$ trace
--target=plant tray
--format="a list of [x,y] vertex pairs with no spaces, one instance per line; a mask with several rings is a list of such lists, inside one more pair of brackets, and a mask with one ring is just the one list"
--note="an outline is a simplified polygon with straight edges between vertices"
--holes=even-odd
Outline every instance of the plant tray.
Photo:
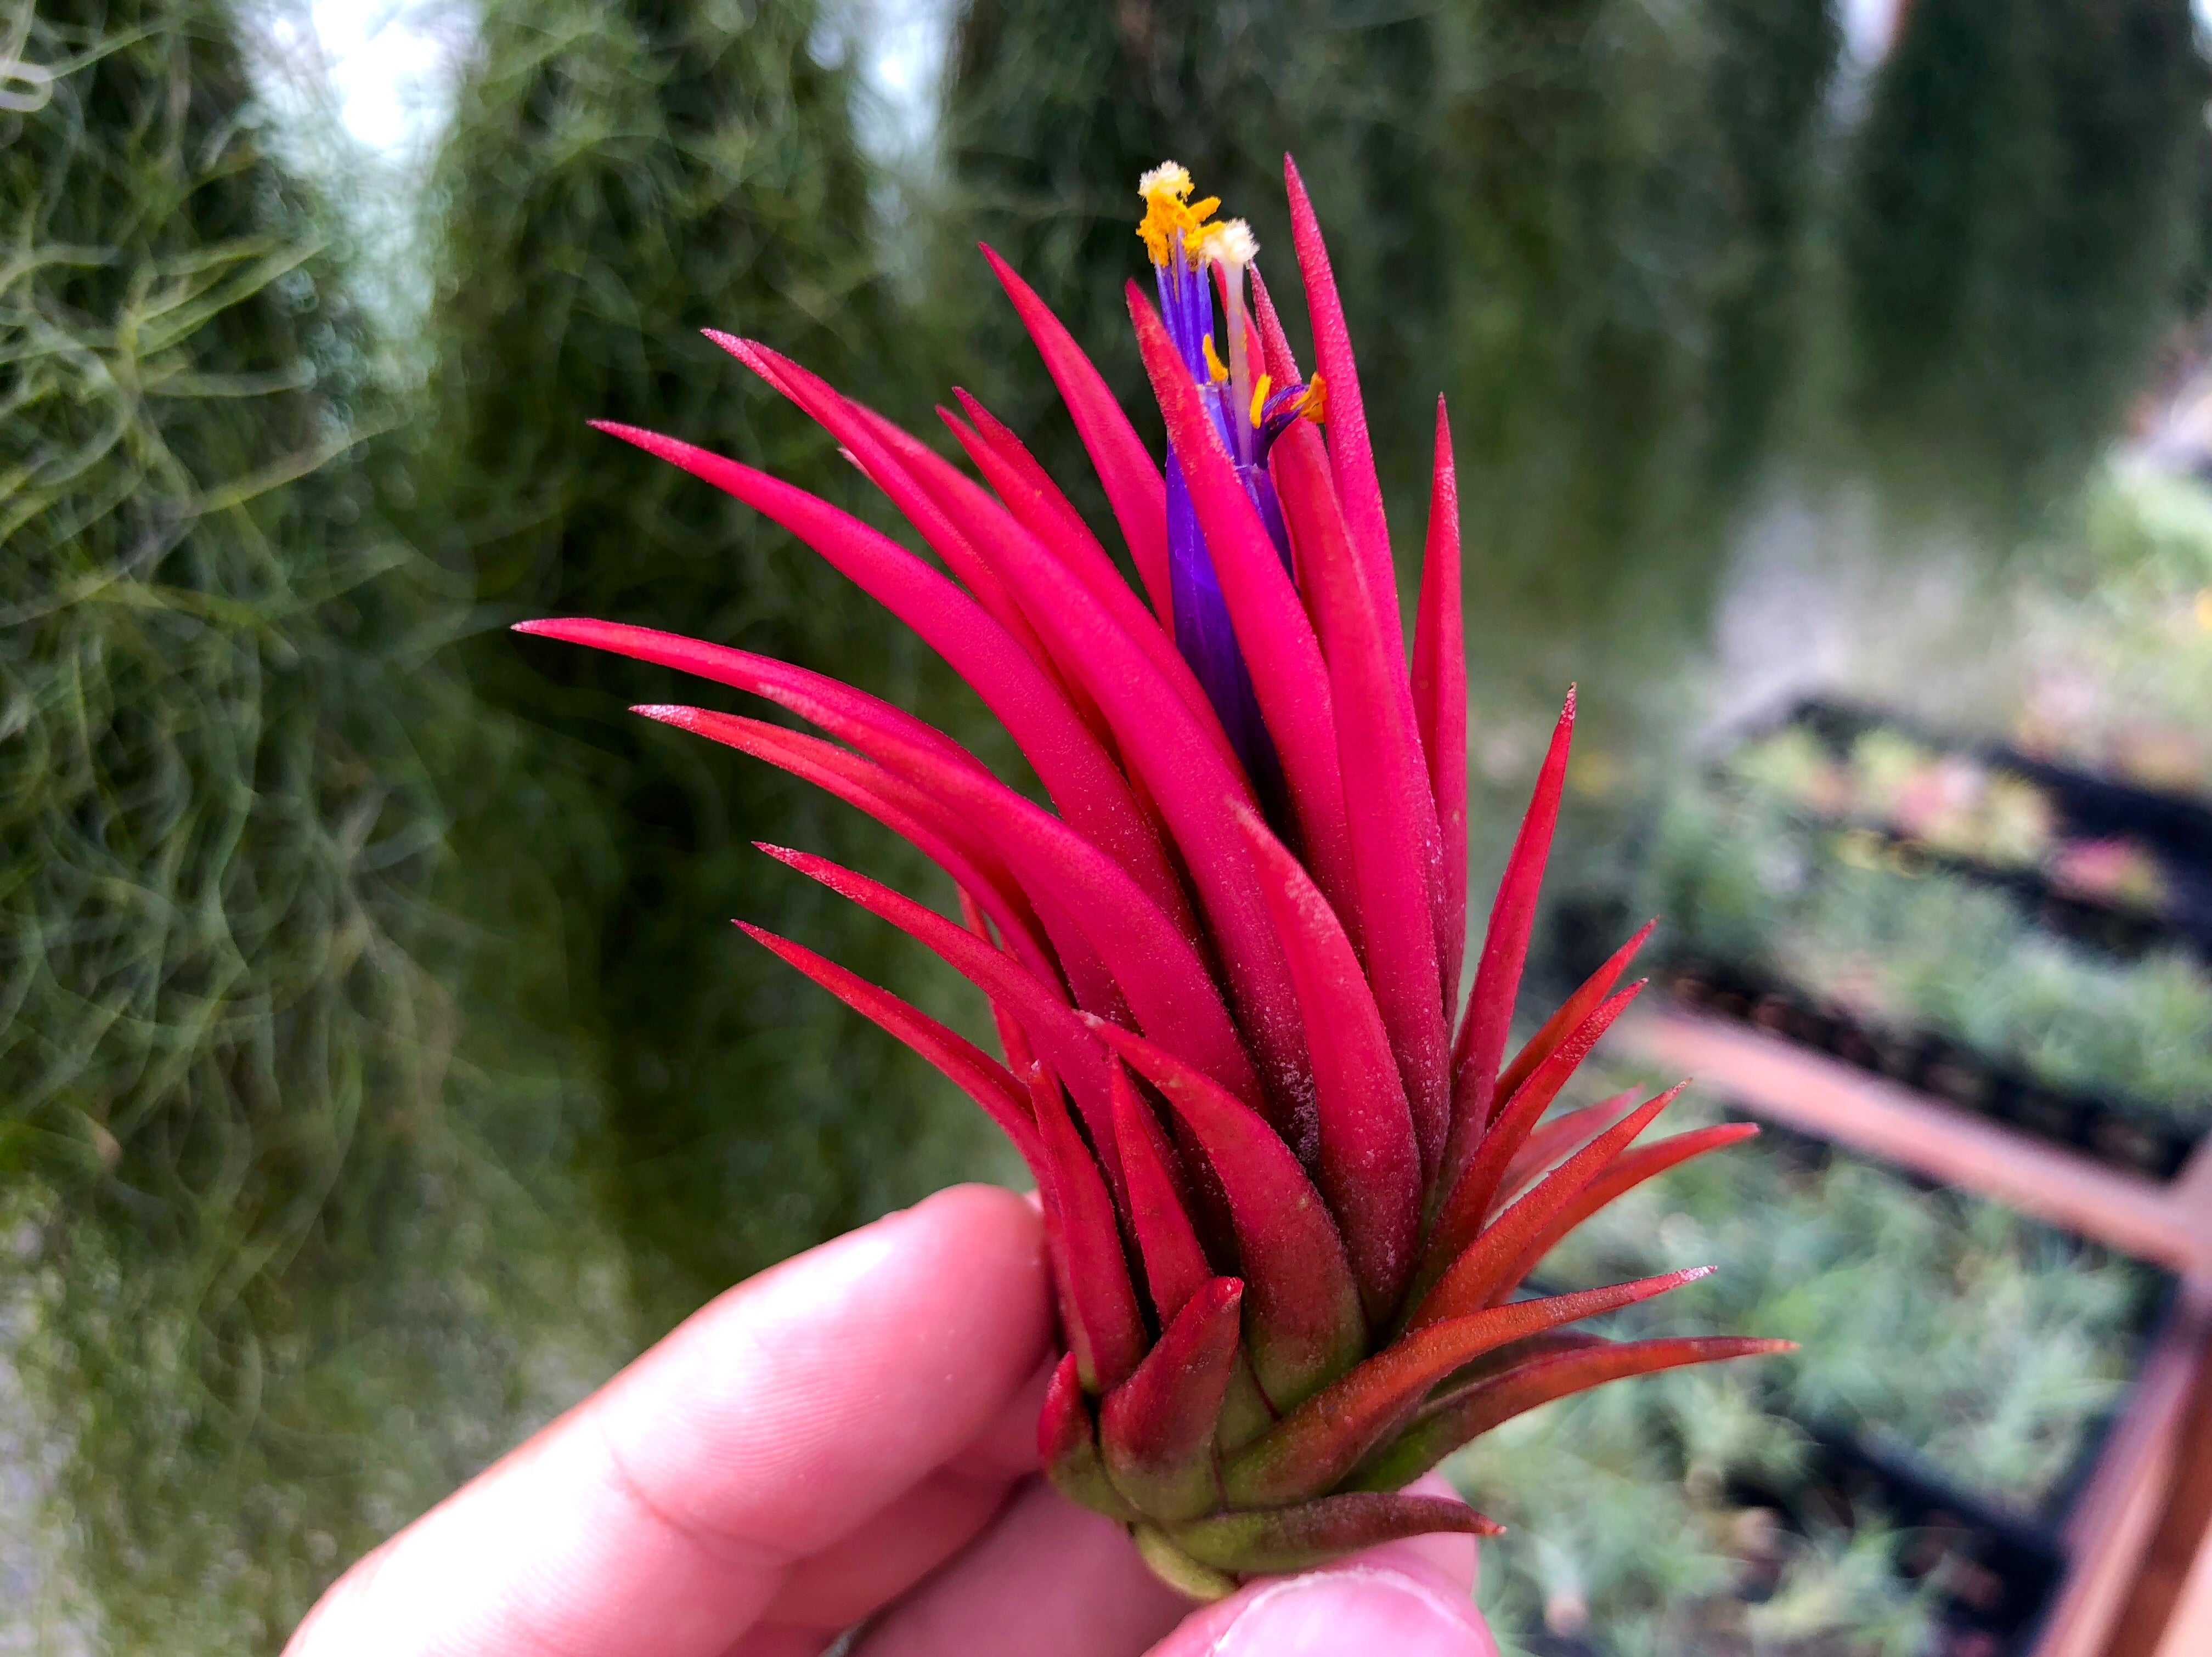
[[[2031,1657],[2069,1568],[2064,1512],[2095,1463],[2123,1402],[2088,1436],[2074,1476],[2051,1514],[2028,1514],[1970,1491],[1906,1447],[1875,1442],[1844,1425],[1800,1421],[1808,1450],[1796,1477],[1773,1478],[1739,1473],[1726,1487],[1731,1506],[1770,1514],[1778,1526],[1799,1536],[1854,1530],[1871,1520],[1899,1533],[1894,1569],[1905,1583],[1933,1591],[1936,1605],[1933,1640],[1918,1657]],[[1757,1605],[1778,1586],[1780,1565],[1776,1550],[1747,1550],[1734,1598]],[[1587,1638],[1540,1630],[1527,1642],[1534,1657],[1611,1657],[1602,1646]]]
[[[1872,1520],[1898,1533],[1893,1569],[1904,1583],[1933,1593],[1934,1639],[1917,1657],[2033,1657],[2073,1559],[2068,1533],[2152,1354],[2178,1316],[2178,1279],[2162,1271],[2124,1328],[2135,1356],[2125,1389],[2085,1430],[2067,1472],[2034,1507],[1973,1488],[1911,1445],[1844,1420],[1810,1417],[1770,1392],[1764,1407],[1798,1428],[1807,1449],[1802,1464],[1790,1474],[1767,1475],[1738,1468],[1725,1486],[1729,1506],[1771,1514],[1776,1527],[1801,1537],[1852,1531]],[[1802,1168],[1816,1169],[1855,1154],[1825,1139],[1766,1122],[1760,1140],[1767,1153]],[[1747,1547],[1734,1599],[1761,1603],[1780,1586],[1781,1551]],[[1586,1637],[1542,1631],[1529,1645],[1536,1657],[1611,1657]],[[1572,1285],[1532,1278],[1530,1293],[1557,1293]],[[1932,1193],[1944,1187],[1907,1173],[1901,1175]],[[1816,1639],[1813,1647],[1825,1657],[1832,1646]]]
[[2081,1151],[2106,1164],[2166,1181],[2178,1174],[2204,1136],[2160,1123],[2154,1108],[2115,1096],[2058,1089],[1997,1064],[1941,1035],[1871,1026],[1784,983],[1764,980],[1744,968],[1686,957],[1663,968],[1663,985],[1678,1005],[1769,1032],[2016,1130],[2026,1136]]
[[[2037,792],[2049,812],[2052,854],[2034,862],[2002,862],[1944,845],[1913,824],[1844,809],[1812,813],[1828,821],[1866,828],[1929,859],[1932,865],[2001,886],[2027,899],[2051,930],[2118,952],[2136,953],[2166,942],[2182,941],[2212,959],[2212,802],[2148,790],[2034,757],[2005,744],[1946,736],[1884,711],[1821,699],[1808,699],[1765,730],[1764,735],[1795,727],[1810,733],[1839,760],[1848,757],[1859,738],[1875,731],[1893,733],[1948,759],[1965,761]],[[2154,895],[2100,891],[2084,877],[2100,848],[2136,858],[2156,874]]]

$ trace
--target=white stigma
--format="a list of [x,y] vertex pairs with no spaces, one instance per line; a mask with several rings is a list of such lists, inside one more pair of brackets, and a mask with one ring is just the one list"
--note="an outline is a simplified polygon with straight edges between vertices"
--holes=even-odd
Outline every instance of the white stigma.
[[1165,193],[1178,200],[1187,197],[1193,188],[1191,176],[1187,169],[1176,161],[1167,161],[1141,175],[1139,188],[1139,198],[1150,201],[1157,193]]
[[1200,255],[1206,263],[1221,264],[1239,271],[1251,265],[1259,251],[1257,241],[1247,222],[1237,218],[1205,228],[1200,246]]

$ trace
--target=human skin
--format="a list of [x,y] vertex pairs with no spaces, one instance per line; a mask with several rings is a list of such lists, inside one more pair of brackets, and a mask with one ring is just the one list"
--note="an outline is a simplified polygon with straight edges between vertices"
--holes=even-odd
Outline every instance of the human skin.
[[295,1632],[287,1657],[816,1657],[858,1624],[864,1657],[1243,1657],[1380,1650],[1398,1657],[1496,1657],[1497,1648],[1471,1604],[1477,1556],[1473,1538],[1439,1535],[1387,1545],[1305,1576],[1259,1582],[1199,1610],[1152,1578],[1117,1525],[1066,1502],[1036,1476],[1036,1417],[1056,1348],[1041,1225],[1032,1202],[994,1187],[964,1186],[946,1191],[752,1278],[711,1302],[592,1396],[351,1568]]

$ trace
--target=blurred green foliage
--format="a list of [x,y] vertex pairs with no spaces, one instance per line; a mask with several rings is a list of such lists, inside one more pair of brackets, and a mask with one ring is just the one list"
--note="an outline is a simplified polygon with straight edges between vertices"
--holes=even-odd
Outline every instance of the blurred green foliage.
[[1769,738],[1732,756],[1720,777],[1680,783],[1657,811],[1634,901],[1638,911],[1665,915],[1669,950],[1756,972],[1832,1003],[1872,1029],[1943,1035],[1990,1062],[2014,1067],[2051,1086],[2102,1096],[2160,1126],[2199,1132],[2212,1122],[2212,974],[2179,943],[2128,958],[2047,932],[2022,899],[1981,883],[1893,854],[1867,834],[1807,822],[1802,802],[1771,779],[1787,737]]
[[2154,789],[2212,795],[2212,724],[2203,714],[2212,704],[2212,495],[2196,480],[2163,476],[2136,468],[2112,468],[2094,481],[2079,536],[2056,540],[2040,550],[2033,580],[2021,583],[2001,622],[2006,697],[2014,739],[2031,750]]
[[456,254],[434,314],[429,406],[380,377],[396,355],[353,304],[362,263],[341,217],[282,159],[222,0],[42,5],[21,52],[56,74],[54,101],[10,123],[0,163],[13,217],[0,307],[5,365],[1,781],[0,1172],[7,1179],[8,1320],[0,1362],[40,1399],[28,1456],[65,1446],[52,1498],[72,1512],[69,1570],[88,1597],[57,1611],[116,1649],[273,1648],[330,1575],[732,1278],[991,1160],[984,1132],[924,1068],[734,936],[724,918],[750,908],[930,1000],[942,993],[827,899],[762,881],[745,841],[763,835],[879,862],[836,812],[726,755],[629,737],[622,704],[674,693],[483,628],[526,610],[590,610],[720,635],[839,671],[925,707],[943,695],[866,607],[707,490],[581,428],[593,412],[677,428],[846,494],[836,461],[689,329],[721,321],[857,373],[890,318],[868,274],[866,176],[850,143],[849,76],[811,66],[811,7],[786,7],[772,39],[751,14],[516,7],[492,18],[441,179]]
[[321,201],[270,154],[227,5],[210,0],[82,0],[40,6],[18,49],[55,75],[52,103],[9,121],[0,157],[9,247],[0,282],[0,1176],[5,1176],[11,1323],[0,1364],[46,1401],[40,1437],[20,1454],[68,1445],[58,1490],[108,1649],[247,1648],[277,1640],[336,1567],[547,1407],[522,1369],[522,1336],[489,1309],[590,1301],[568,1274],[576,1222],[557,1182],[511,1200],[529,1158],[568,1162],[536,1099],[486,1074],[490,1042],[457,1043],[465,987],[484,962],[465,926],[432,901],[446,817],[439,780],[489,751],[465,689],[434,652],[467,604],[384,523],[375,435],[398,412],[369,373],[372,341],[349,297],[348,255]]
[[[803,547],[705,484],[585,428],[595,416],[672,432],[859,507],[860,482],[824,437],[697,331],[710,325],[758,337],[910,419],[914,368],[872,234],[871,173],[854,139],[854,72],[827,62],[822,14],[805,0],[755,5],[501,0],[491,5],[434,184],[441,225],[428,410],[419,426],[417,534],[475,589],[482,626],[538,614],[590,615],[689,634],[803,664],[951,721],[973,720],[915,641]],[[799,845],[909,881],[917,861],[845,808],[763,766],[627,713],[629,704],[695,698],[728,707],[727,692],[573,648],[494,632],[469,641],[462,657],[480,694],[523,722],[513,783],[477,798],[459,831],[461,863],[525,858],[546,871],[573,993],[569,1039],[604,1084],[593,1161],[635,1259],[644,1334],[672,1322],[726,1283],[980,1164],[986,1136],[927,1067],[735,932],[730,916],[757,917],[920,1000],[940,993],[894,933],[753,851],[756,839]]]
[[1916,0],[1893,56],[1876,81],[1854,155],[1843,253],[1854,357],[1850,370],[1854,424],[1917,489],[1962,493],[2011,527],[2075,489],[2140,385],[2149,349],[2174,313],[2207,181],[2203,166],[2206,73],[2191,8],[2174,0]]

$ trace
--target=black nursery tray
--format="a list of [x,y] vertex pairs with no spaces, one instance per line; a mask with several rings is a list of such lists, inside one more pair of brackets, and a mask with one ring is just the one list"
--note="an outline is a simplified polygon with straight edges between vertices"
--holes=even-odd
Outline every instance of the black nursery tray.
[[2106,1164],[2163,1181],[2178,1174],[2204,1136],[2160,1122],[2155,1107],[2118,1096],[2056,1088],[1935,1034],[1872,1026],[1785,983],[1762,978],[1743,967],[1683,957],[1662,968],[1661,978],[1672,999],[1687,1008],[1765,1030],[2048,1143],[2068,1146]]
[[[1789,1481],[1738,1480],[1729,1490],[1735,1501],[1771,1509],[1793,1531],[1856,1527],[1863,1514],[1877,1515],[1901,1533],[1896,1568],[1907,1581],[1932,1586],[1939,1608],[1934,1643],[1921,1657],[2029,1657],[2068,1570],[2065,1524],[2127,1405],[2125,1393],[2086,1436],[2070,1472],[2040,1511],[2025,1511],[1970,1490],[1909,1448],[1836,1423],[1802,1421],[1811,1450],[1800,1476]],[[2173,1279],[2161,1277],[2161,1288],[2137,1324],[2136,1375],[2176,1307]],[[1832,1148],[1808,1140],[1807,1154],[1833,1155]]]
[[2003,888],[2028,900],[2050,930],[2118,952],[2134,953],[2169,942],[2183,942],[2212,960],[2212,801],[2137,787],[2031,756],[2002,742],[1966,740],[1929,730],[1907,719],[1862,706],[1815,698],[1805,700],[1753,738],[1794,727],[1809,732],[1840,760],[1848,756],[1859,737],[1875,731],[1888,731],[1937,753],[1959,756],[2034,786],[2051,805],[2060,834],[2072,841],[2124,841],[2140,847],[2156,860],[2164,889],[2159,902],[2148,908],[2068,888],[2039,868],[2001,864],[1929,846],[1889,822],[1859,823],[1927,858],[1931,865]]
[[[1939,1607],[1933,1642],[1924,1657],[2025,1657],[2065,1574],[2066,1552],[2055,1525],[1992,1506],[1929,1468],[1906,1451],[1875,1444],[1844,1429],[1808,1427],[1809,1451],[1802,1476],[1791,1481],[1740,1481],[1730,1487],[1730,1496],[1747,1508],[1765,1508],[1797,1533],[1854,1528],[1873,1515],[1900,1533],[1895,1568],[1909,1582],[1932,1584]],[[1762,1586],[1755,1573],[1746,1587],[1747,1597],[1757,1598]]]
[[[1886,1527],[1897,1539],[1891,1568],[1904,1583],[1932,1593],[1935,1611],[1930,1642],[1915,1657],[2030,1657],[2071,1563],[2064,1532],[2175,1307],[2177,1283],[2170,1275],[2153,1271],[2136,1314],[2124,1325],[2134,1352],[2128,1387],[2084,1433],[2068,1472],[2035,1507],[1975,1489],[1917,1449],[1872,1426],[1808,1417],[1771,1393],[1766,1407],[1800,1429],[1806,1450],[1797,1466],[1784,1474],[1737,1470],[1725,1487],[1729,1507],[1769,1515],[1774,1527],[1801,1538],[1856,1532],[1870,1522]],[[1824,1139],[1763,1123],[1761,1144],[1771,1153],[1806,1169],[1851,1155]],[[1781,1586],[1784,1550],[1747,1546],[1732,1597],[1747,1604],[1762,1603]],[[1528,1643],[1533,1657],[1616,1657],[1601,1640],[1538,1630]],[[1559,1292],[1565,1285],[1532,1279],[1529,1293]],[[1942,1187],[1905,1175],[1934,1193]]]
[[[2063,1508],[2049,1515],[2022,1513],[1967,1490],[1906,1448],[1876,1442],[1844,1426],[1801,1421],[1808,1445],[1804,1461],[1793,1478],[1737,1477],[1726,1487],[1730,1505],[1770,1514],[1778,1527],[1800,1536],[1851,1532],[1869,1522],[1885,1525],[1898,1536],[1893,1569],[1905,1583],[1932,1589],[1936,1609],[1931,1642],[1917,1657],[2030,1657],[2038,1635],[2063,1581],[2069,1560],[2063,1536]],[[1756,1605],[1780,1585],[1780,1553],[1747,1551],[1734,1597]],[[1540,1630],[1528,1643],[1534,1657],[1613,1657],[1600,1642]],[[2101,1448],[2110,1422],[2090,1437],[2076,1485]]]

